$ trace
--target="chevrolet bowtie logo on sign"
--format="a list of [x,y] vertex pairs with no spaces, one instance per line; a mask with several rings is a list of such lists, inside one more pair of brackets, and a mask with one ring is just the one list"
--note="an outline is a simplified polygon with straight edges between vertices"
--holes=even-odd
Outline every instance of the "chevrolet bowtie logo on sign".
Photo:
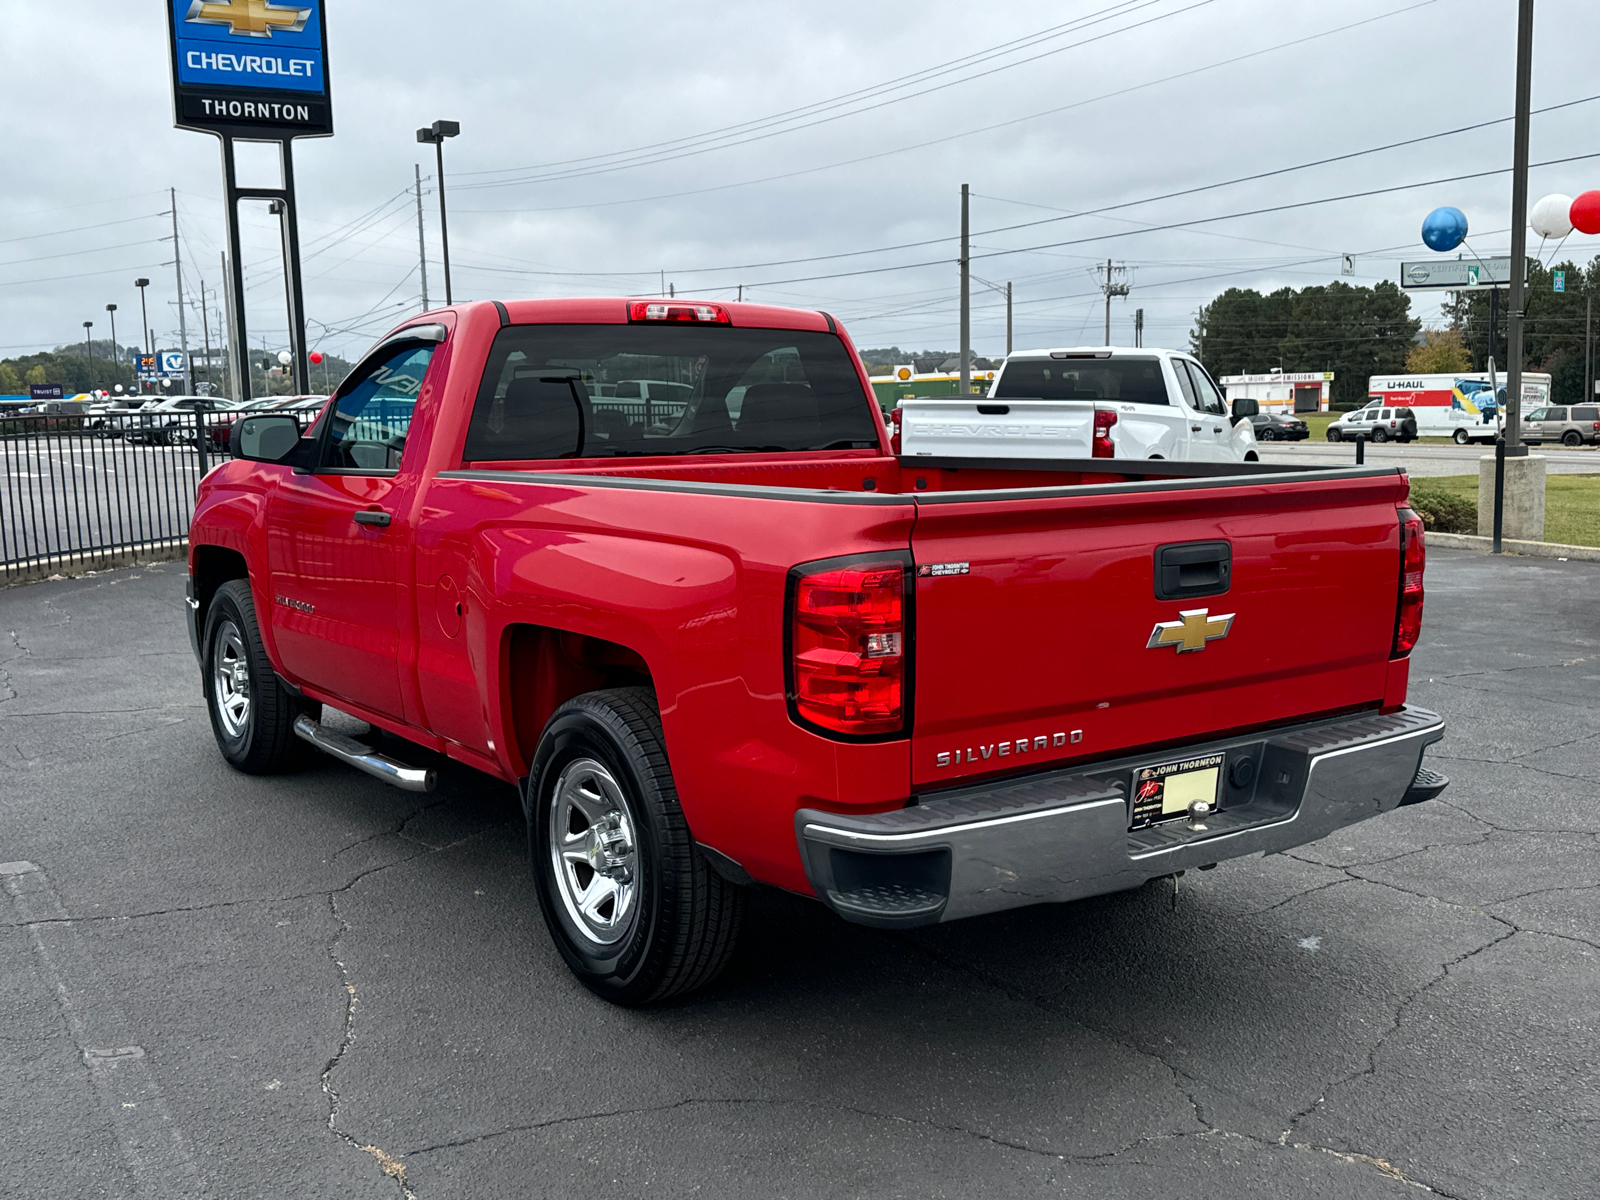
[[185,19],[188,23],[223,25],[228,26],[230,34],[269,39],[275,30],[296,33],[303,31],[312,9],[273,5],[264,0],[231,0],[221,3],[194,0]]
[[1178,621],[1155,624],[1147,649],[1176,647],[1179,654],[1204,650],[1207,642],[1228,637],[1235,614],[1229,614],[1210,617],[1208,609],[1180,611]]

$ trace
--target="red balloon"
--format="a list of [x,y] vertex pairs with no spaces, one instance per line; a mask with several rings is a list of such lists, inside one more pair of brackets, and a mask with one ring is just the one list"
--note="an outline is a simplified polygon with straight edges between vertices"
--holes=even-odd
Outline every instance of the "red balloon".
[[323,360],[323,355],[319,352],[312,352],[309,356],[310,362],[315,365],[320,364]]
[[1600,234],[1600,190],[1591,190],[1581,194],[1574,199],[1570,211],[1570,218],[1574,228],[1585,234]]

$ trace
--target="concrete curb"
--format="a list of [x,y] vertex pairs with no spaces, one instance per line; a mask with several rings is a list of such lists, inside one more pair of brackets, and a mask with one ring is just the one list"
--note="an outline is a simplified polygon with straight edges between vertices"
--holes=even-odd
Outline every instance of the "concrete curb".
[[[1523,540],[1502,539],[1502,552],[1517,555],[1596,562],[1600,562],[1600,548]],[[1463,549],[1487,553],[1492,551],[1493,539],[1489,537],[1433,532],[1426,533],[1426,544],[1431,547]]]
[[186,537],[149,542],[113,551],[71,553],[30,560],[18,566],[14,572],[0,576],[0,588],[46,581],[57,575],[71,577],[106,570],[135,566],[146,563],[187,560],[189,544]]

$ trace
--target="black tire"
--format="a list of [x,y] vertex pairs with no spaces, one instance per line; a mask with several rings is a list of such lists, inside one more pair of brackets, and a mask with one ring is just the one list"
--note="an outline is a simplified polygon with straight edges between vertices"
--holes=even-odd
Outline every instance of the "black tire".
[[[586,693],[564,704],[551,719],[538,746],[524,799],[531,866],[543,915],[559,952],[578,979],[595,994],[618,1005],[643,1005],[689,992],[713,981],[732,957],[745,908],[745,889],[717,875],[697,848],[680,807],[665,749],[655,696],[648,688],[622,688]],[[594,840],[592,830],[619,841],[558,867],[552,846],[561,829],[572,852]],[[592,794],[608,812],[592,825],[578,808]],[[613,892],[608,917],[603,899],[592,914],[583,913],[589,891]]]
[[1453,441],[1458,445],[1467,445],[1470,439],[1466,431],[1458,429],[1453,434]]
[[276,675],[262,641],[248,581],[233,579],[218,589],[208,610],[203,641],[202,681],[214,735],[223,757],[236,769],[247,774],[274,774],[303,764],[306,744],[293,734],[293,723],[308,705],[286,689]]
[[1575,448],[1583,446],[1583,436],[1576,431],[1568,431],[1563,436],[1562,440],[1564,445],[1569,448]]
[[1390,439],[1387,431],[1381,428],[1375,428],[1370,435],[1370,440],[1375,443],[1381,443],[1386,442]]
[[1330,442],[1340,442],[1342,439],[1340,431],[1330,426],[1326,431],[1326,440]]

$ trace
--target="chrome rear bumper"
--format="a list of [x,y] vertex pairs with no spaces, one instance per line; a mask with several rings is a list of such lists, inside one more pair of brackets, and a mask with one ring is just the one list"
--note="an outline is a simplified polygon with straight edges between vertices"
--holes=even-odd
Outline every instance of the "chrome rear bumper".
[[[1430,711],[1409,707],[1390,715],[1367,714],[1174,748],[1129,758],[921,797],[909,808],[856,817],[807,809],[796,813],[796,832],[808,876],[819,898],[849,921],[888,928],[928,924],[1040,903],[1061,902],[1136,887],[1147,880],[1253,853],[1287,850],[1319,839],[1343,827],[1440,794],[1448,780],[1420,766],[1424,749],[1444,736],[1444,720]],[[1128,799],[1133,769],[1153,762],[1224,753],[1222,807],[1196,830],[1185,819],[1131,832]],[[1248,759],[1254,767],[1242,785],[1234,765]]]

